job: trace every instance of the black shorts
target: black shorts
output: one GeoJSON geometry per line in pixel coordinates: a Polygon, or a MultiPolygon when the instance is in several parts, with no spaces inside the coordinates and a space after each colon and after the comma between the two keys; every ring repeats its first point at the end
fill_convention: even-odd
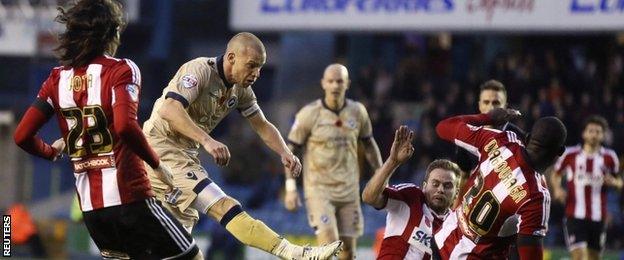
{"type": "Polygon", "coordinates": [[[597,222],[583,219],[569,218],[564,220],[564,229],[567,247],[570,251],[579,248],[586,247],[593,250],[600,251],[604,249],[606,238],[606,226],[603,221],[597,222]]]}
{"type": "Polygon", "coordinates": [[[173,216],[154,198],[122,205],[99,209],[83,213],[85,223],[91,236],[105,258],[121,258],[125,254],[134,259],[162,259],[166,258],[179,259],[190,259],[196,255],[199,250],[191,236],[173,216]]]}

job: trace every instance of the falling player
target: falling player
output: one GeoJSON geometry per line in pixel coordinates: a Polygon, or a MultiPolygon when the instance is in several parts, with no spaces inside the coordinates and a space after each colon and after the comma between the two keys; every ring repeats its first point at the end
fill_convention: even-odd
{"type": "Polygon", "coordinates": [[[551,166],[564,151],[564,142],[567,134],[565,126],[555,117],[538,118],[525,145],[513,131],[501,131],[483,127],[485,125],[499,125],[521,114],[517,110],[497,108],[487,114],[469,115],[452,117],[439,122],[435,130],[441,138],[464,148],[480,157],[478,166],[469,178],[467,185],[470,187],[456,211],[445,220],[441,228],[434,236],[433,250],[434,258],[453,259],[471,257],[491,259],[504,259],[508,257],[509,245],[516,241],[520,259],[541,259],[543,255],[542,240],[546,233],[550,206],[550,198],[545,179],[541,172],[551,166]]]}
{"type": "Polygon", "coordinates": [[[425,175],[425,179],[422,189],[411,183],[405,183],[388,186],[388,182],[394,171],[411,157],[414,149],[411,143],[413,139],[413,132],[408,130],[406,126],[401,126],[395,133],[395,137],[388,158],[367,184],[362,193],[362,198],[364,202],[378,209],[383,209],[388,212],[384,237],[377,259],[384,260],[417,259],[430,259],[432,254],[431,247],[431,241],[433,233],[440,229],[442,223],[451,212],[450,207],[457,193],[457,185],[461,171],[455,163],[445,159],[435,160],[428,165],[425,175]]]}

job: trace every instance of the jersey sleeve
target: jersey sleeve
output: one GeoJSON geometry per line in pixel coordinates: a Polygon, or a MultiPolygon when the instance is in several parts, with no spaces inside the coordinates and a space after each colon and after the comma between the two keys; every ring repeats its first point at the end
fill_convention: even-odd
{"type": "Polygon", "coordinates": [[[316,115],[314,115],[314,109],[310,106],[306,106],[299,111],[296,115],[295,120],[288,135],[288,141],[296,145],[301,146],[305,144],[311,132],[316,115]]]}
{"type": "MultiPolygon", "coordinates": [[[[424,200],[424,194],[421,189],[414,184],[410,183],[402,183],[386,187],[383,192],[383,193],[387,199],[392,199],[402,201],[408,204],[412,204],[413,203],[424,200]]],[[[392,209],[388,209],[388,204],[386,203],[382,209],[390,210],[392,209]]]]}
{"type": "Polygon", "coordinates": [[[447,141],[452,142],[458,146],[461,147],[476,156],[480,156],[480,149],[485,146],[487,142],[500,132],[499,130],[491,129],[483,126],[491,123],[491,120],[487,114],[479,114],[475,115],[471,115],[457,116],[445,119],[438,123],[436,127],[436,131],[439,137],[447,141]]]}
{"type": "Polygon", "coordinates": [[[251,87],[246,87],[242,92],[237,106],[237,110],[245,117],[250,117],[254,115],[261,110],[257,102],[256,96],[255,95],[251,87]]]}
{"type": "Polygon", "coordinates": [[[553,170],[554,174],[558,175],[562,175],[567,168],[570,160],[571,159],[570,152],[570,148],[566,148],[566,150],[563,155],[559,157],[553,167],[553,170]]]}
{"type": "Polygon", "coordinates": [[[619,176],[620,172],[620,163],[617,155],[614,150],[608,149],[606,155],[605,162],[607,167],[607,171],[613,175],[618,176],[619,176]]]}
{"type": "Polygon", "coordinates": [[[129,59],[124,59],[125,64],[120,64],[115,72],[112,90],[113,123],[115,131],[124,142],[128,145],[130,149],[153,168],[156,168],[159,164],[159,159],[155,152],[149,145],[137,121],[137,113],[139,101],[141,78],[140,71],[136,65],[129,59]]]}
{"type": "Polygon", "coordinates": [[[113,68],[110,78],[112,87],[111,91],[112,97],[111,101],[113,108],[117,103],[128,102],[136,107],[138,106],[141,83],[141,74],[137,65],[129,59],[124,59],[113,68]],[[116,91],[118,88],[123,89],[129,95],[120,96],[116,95],[116,91]],[[128,97],[128,101],[123,97],[128,97]]]}
{"type": "Polygon", "coordinates": [[[541,196],[532,199],[527,202],[521,206],[517,213],[520,217],[519,229],[518,233],[523,235],[542,236],[542,237],[546,235],[549,215],[550,205],[550,196],[547,192],[543,192],[541,196]]]}
{"type": "Polygon", "coordinates": [[[360,126],[359,137],[360,139],[364,139],[369,138],[373,136],[372,129],[372,124],[368,113],[366,109],[363,104],[359,103],[358,104],[358,105],[360,109],[360,116],[361,114],[360,122],[361,128],[360,126]]]}
{"type": "Polygon", "coordinates": [[[172,98],[182,103],[185,108],[195,101],[204,86],[208,85],[210,74],[207,63],[201,59],[194,59],[182,65],[174,77],[169,83],[166,89],[166,98],[172,98]]]}
{"type": "Polygon", "coordinates": [[[32,106],[42,112],[48,118],[52,116],[54,112],[54,105],[52,100],[54,91],[54,82],[58,81],[58,74],[56,69],[53,69],[49,76],[44,82],[41,87],[34,102],[33,102],[32,106]]]}

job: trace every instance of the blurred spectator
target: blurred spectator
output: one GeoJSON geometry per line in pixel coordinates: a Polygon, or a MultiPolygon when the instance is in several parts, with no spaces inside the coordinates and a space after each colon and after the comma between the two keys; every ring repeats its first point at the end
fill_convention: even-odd
{"type": "MultiPolygon", "coordinates": [[[[17,247],[25,247],[22,249],[30,248],[30,254],[26,254],[25,256],[30,256],[38,258],[46,258],[46,251],[43,245],[36,226],[30,215],[28,210],[22,203],[15,203],[7,210],[7,214],[11,216],[11,243],[17,247]]],[[[22,253],[21,249],[16,247],[17,255],[22,253]]]]}

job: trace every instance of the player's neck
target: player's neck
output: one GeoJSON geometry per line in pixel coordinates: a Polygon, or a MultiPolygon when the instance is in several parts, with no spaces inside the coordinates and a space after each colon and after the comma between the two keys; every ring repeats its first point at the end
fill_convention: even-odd
{"type": "Polygon", "coordinates": [[[327,95],[324,99],[324,101],[326,105],[330,110],[337,111],[341,110],[344,106],[345,102],[345,97],[337,98],[332,98],[328,96],[327,95]]]}
{"type": "Polygon", "coordinates": [[[449,210],[450,209],[446,208],[442,210],[432,209],[435,216],[441,219],[443,219],[447,214],[449,210]]]}
{"type": "Polygon", "coordinates": [[[595,153],[599,150],[600,146],[598,145],[583,144],[583,151],[587,154],[591,154],[595,153]]]}

